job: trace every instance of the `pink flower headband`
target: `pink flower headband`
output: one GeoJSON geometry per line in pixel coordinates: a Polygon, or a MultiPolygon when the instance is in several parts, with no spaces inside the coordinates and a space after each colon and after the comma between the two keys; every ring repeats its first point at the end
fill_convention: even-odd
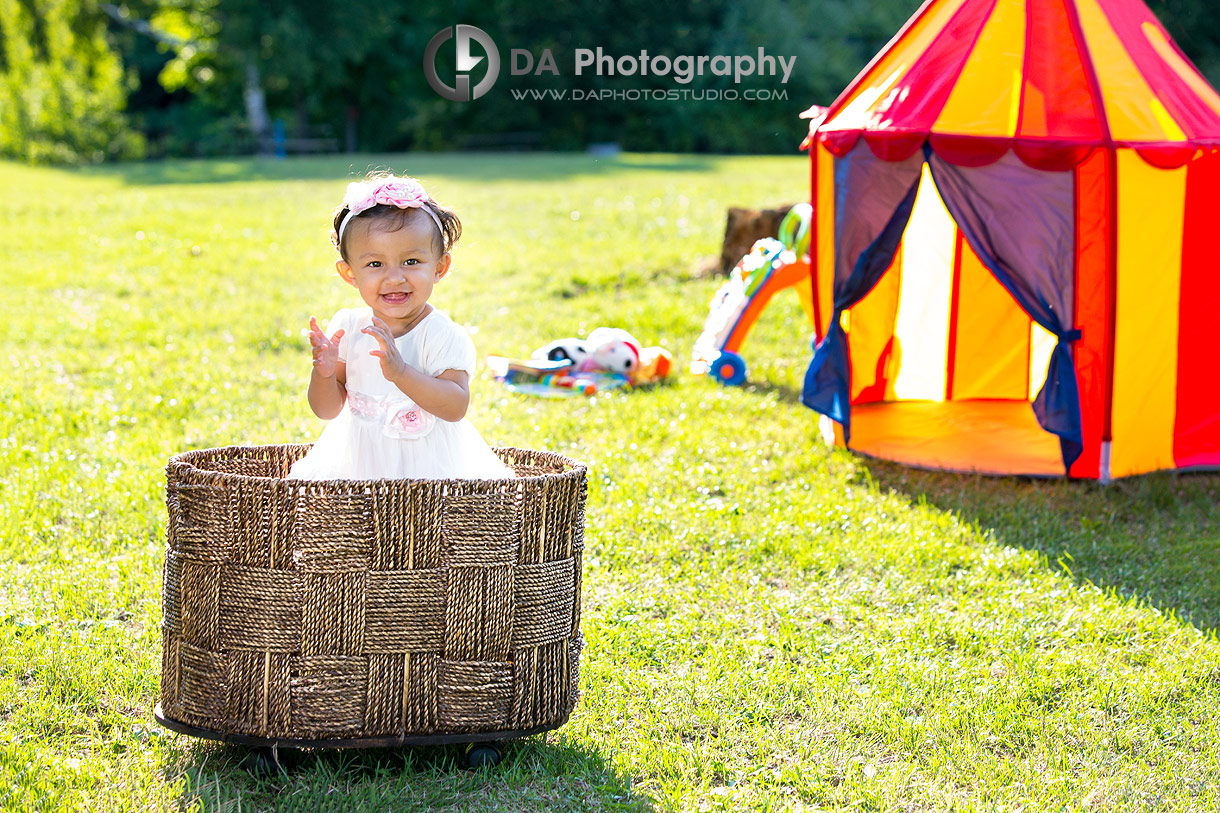
{"type": "Polygon", "coordinates": [[[431,200],[427,193],[419,182],[412,178],[388,178],[349,183],[343,201],[348,210],[340,224],[338,236],[341,243],[346,228],[353,218],[378,204],[385,204],[402,209],[417,208],[426,212],[434,222],[443,237],[444,232],[439,219],[431,207],[424,205],[431,200]]]}

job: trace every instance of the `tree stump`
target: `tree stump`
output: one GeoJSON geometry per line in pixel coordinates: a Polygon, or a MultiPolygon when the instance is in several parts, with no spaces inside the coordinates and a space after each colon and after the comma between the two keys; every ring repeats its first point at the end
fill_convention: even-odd
{"type": "Polygon", "coordinates": [[[710,264],[706,271],[710,275],[727,276],[740,259],[749,251],[757,240],[766,237],[776,237],[780,223],[790,210],[791,204],[780,208],[762,209],[751,209],[739,207],[730,207],[727,211],[726,227],[721,253],[718,261],[710,264]]]}

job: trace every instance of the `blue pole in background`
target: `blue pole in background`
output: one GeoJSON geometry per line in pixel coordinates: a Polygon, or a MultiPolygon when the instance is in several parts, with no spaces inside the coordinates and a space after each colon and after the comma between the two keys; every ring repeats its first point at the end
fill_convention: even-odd
{"type": "Polygon", "coordinates": [[[273,133],[274,155],[277,158],[286,158],[286,130],[284,121],[281,119],[276,119],[273,124],[273,133]]]}

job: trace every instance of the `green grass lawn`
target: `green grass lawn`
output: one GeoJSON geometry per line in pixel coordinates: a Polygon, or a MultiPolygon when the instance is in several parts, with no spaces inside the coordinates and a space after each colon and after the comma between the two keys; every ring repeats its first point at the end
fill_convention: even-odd
{"type": "Polygon", "coordinates": [[[624,326],[685,362],[717,283],[692,273],[699,259],[718,254],[726,206],[788,204],[806,196],[808,167],[802,158],[542,155],[430,155],[148,164],[68,172],[0,164],[0,303],[6,371],[0,385],[0,808],[8,809],[658,810],[1199,810],[1220,808],[1220,571],[1220,476],[1151,475],[1111,485],[939,475],[856,458],[815,441],[815,416],[798,403],[810,332],[793,294],[778,296],[744,347],[752,383],[734,390],[683,373],[667,388],[564,402],[508,395],[482,370],[470,416],[491,443],[559,450],[591,464],[584,585],[582,699],[565,728],[518,743],[496,769],[460,770],[457,748],[297,754],[289,776],[259,777],[243,768],[244,751],[162,732],[151,716],[160,674],[160,576],[165,531],[164,462],[185,448],[306,441],[321,431],[303,396],[310,364],[304,325],[357,301],[334,273],[327,220],[351,173],[378,166],[415,174],[463,215],[466,233],[433,301],[471,329],[481,354],[522,355],[538,344],[605,325],[624,326]]]}

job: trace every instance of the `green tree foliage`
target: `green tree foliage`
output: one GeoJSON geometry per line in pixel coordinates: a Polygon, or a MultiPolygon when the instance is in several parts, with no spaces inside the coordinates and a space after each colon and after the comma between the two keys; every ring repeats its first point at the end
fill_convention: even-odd
{"type": "Polygon", "coordinates": [[[272,117],[289,121],[290,134],[318,131],[331,136],[341,136],[346,122],[365,127],[360,117],[363,110],[377,111],[365,139],[354,129],[352,139],[368,150],[402,143],[403,110],[388,104],[401,87],[400,77],[420,71],[419,55],[408,46],[413,19],[421,13],[404,3],[361,0],[340,4],[318,0],[142,0],[153,5],[147,13],[155,30],[179,42],[158,76],[162,86],[173,93],[187,92],[190,97],[160,117],[180,125],[159,145],[172,154],[190,148],[205,154],[254,143],[258,127],[251,127],[248,93],[261,93],[272,117]]]}
{"type": "MultiPolygon", "coordinates": [[[[579,149],[592,142],[617,142],[627,149],[768,152],[793,150],[805,130],[796,113],[815,102],[827,103],[915,8],[917,0],[879,0],[863,8],[849,0],[817,0],[811,4],[763,0],[746,5],[727,0],[682,0],[659,10],[655,0],[622,0],[615,2],[538,3],[519,0],[460,0],[451,7],[367,0],[338,4],[324,0],[129,0],[128,7],[150,19],[154,28],[181,42],[159,75],[163,87],[191,98],[156,119],[179,126],[159,143],[166,152],[192,151],[205,154],[251,142],[243,95],[248,88],[248,65],[255,65],[271,118],[287,120],[290,131],[321,130],[362,151],[496,147],[522,143],[543,148],[579,149]],[[574,50],[599,47],[614,56],[755,53],[760,46],[773,55],[796,56],[796,67],[787,85],[773,76],[736,84],[723,77],[705,76],[683,87],[666,77],[574,75],[574,50]],[[501,76],[491,93],[470,103],[449,102],[430,90],[423,72],[422,55],[433,34],[458,22],[479,26],[495,39],[502,55],[501,76]],[[579,103],[563,99],[516,99],[513,90],[593,91],[626,87],[653,90],[685,88],[700,91],[759,88],[786,92],[788,99],[768,102],[621,100],[579,103]],[[548,48],[558,63],[559,75],[511,75],[511,50],[527,49],[538,59],[548,48]]],[[[453,46],[440,53],[439,72],[453,77],[453,46]]]]}
{"type": "Polygon", "coordinates": [[[35,162],[62,163],[97,162],[105,159],[140,155],[140,138],[128,129],[124,114],[127,86],[121,62],[107,41],[105,17],[95,0],[0,0],[0,154],[35,162]]]}
{"type": "MultiPolygon", "coordinates": [[[[662,5],[653,0],[542,2],[538,0],[458,0],[448,5],[384,0],[113,0],[109,22],[97,0],[0,0],[0,153],[38,161],[90,161],[138,153],[142,136],[153,155],[209,155],[253,151],[259,143],[252,122],[285,121],[289,136],[327,136],[331,143],[365,151],[518,147],[580,149],[592,142],[615,142],[630,150],[741,152],[789,152],[806,130],[796,114],[811,104],[828,104],[917,8],[920,0],[680,0],[662,5]],[[576,48],[598,49],[611,56],[748,54],[766,53],[797,58],[788,83],[774,76],[747,78],[739,84],[726,77],[706,75],[684,85],[660,76],[612,76],[573,71],[576,48]],[[475,24],[493,37],[502,57],[500,78],[490,93],[469,103],[446,101],[430,89],[421,62],[431,36],[457,23],[475,24]],[[787,96],[769,100],[572,100],[572,93],[625,89],[705,92],[761,90],[787,96]],[[513,74],[513,49],[528,50],[536,64],[549,49],[559,73],[513,74]],[[519,98],[521,92],[548,92],[555,97],[519,98]]],[[[1220,19],[1205,0],[1147,0],[1177,41],[1213,83],[1220,81],[1220,19]]],[[[438,56],[441,76],[455,76],[453,41],[438,56]]]]}
{"type": "Polygon", "coordinates": [[[1220,20],[1214,0],[1145,0],[1171,35],[1213,86],[1220,85],[1220,20]]]}
{"type": "MultiPolygon", "coordinates": [[[[458,20],[481,27],[497,41],[502,62],[500,78],[490,94],[470,103],[447,102],[430,91],[417,64],[402,89],[409,123],[403,130],[413,144],[434,148],[497,143],[496,133],[537,134],[540,146],[570,150],[595,142],[616,142],[631,150],[742,152],[786,152],[794,150],[806,128],[796,115],[811,104],[829,102],[918,6],[918,0],[881,0],[865,5],[849,0],[816,0],[804,4],[785,0],[757,0],[746,5],[732,0],[683,0],[660,7],[654,0],[529,4],[513,0],[459,2],[456,9],[416,20],[409,35],[410,49],[420,55],[433,33],[458,20]],[[795,69],[786,85],[776,77],[754,77],[737,84],[729,78],[705,75],[683,86],[670,77],[597,75],[589,69],[574,75],[574,51],[598,48],[612,56],[665,55],[757,54],[759,47],[771,55],[796,56],[795,69]],[[572,92],[623,89],[711,91],[703,99],[571,101],[572,92]],[[546,48],[552,52],[560,72],[511,75],[510,56],[513,49],[528,49],[537,64],[546,48]],[[787,100],[755,101],[706,99],[718,91],[749,89],[787,92],[787,100]],[[568,97],[519,100],[512,91],[555,91],[568,97]]],[[[439,70],[453,72],[451,60],[439,70]]]]}

